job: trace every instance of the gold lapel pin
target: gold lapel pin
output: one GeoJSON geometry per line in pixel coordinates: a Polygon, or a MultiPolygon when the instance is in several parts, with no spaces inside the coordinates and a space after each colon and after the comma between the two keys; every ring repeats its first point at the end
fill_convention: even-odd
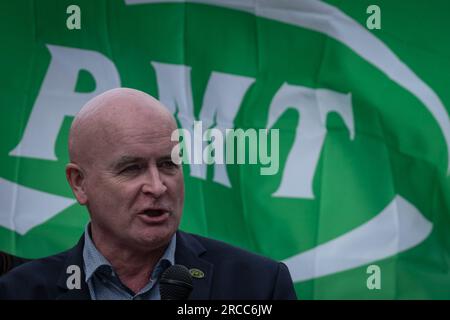
{"type": "Polygon", "coordinates": [[[204,272],[196,268],[192,268],[190,269],[189,270],[189,271],[192,277],[200,279],[205,277],[205,276],[204,272]]]}

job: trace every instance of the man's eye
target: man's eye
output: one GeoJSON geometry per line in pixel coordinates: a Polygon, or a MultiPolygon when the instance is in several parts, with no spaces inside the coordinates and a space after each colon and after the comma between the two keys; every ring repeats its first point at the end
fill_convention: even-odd
{"type": "Polygon", "coordinates": [[[122,173],[133,172],[138,171],[142,169],[142,166],[137,164],[132,165],[128,166],[121,171],[122,173]]]}
{"type": "Polygon", "coordinates": [[[177,168],[178,166],[178,165],[171,161],[165,161],[160,164],[160,167],[168,169],[177,168]]]}

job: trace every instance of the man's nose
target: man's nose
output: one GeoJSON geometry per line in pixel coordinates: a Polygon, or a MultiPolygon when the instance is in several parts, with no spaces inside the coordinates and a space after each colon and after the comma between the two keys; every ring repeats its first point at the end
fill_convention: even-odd
{"type": "Polygon", "coordinates": [[[152,196],[157,198],[161,196],[167,189],[167,188],[161,179],[160,174],[160,173],[157,167],[150,167],[146,176],[144,183],[142,187],[142,191],[143,193],[152,195],[152,196]]]}

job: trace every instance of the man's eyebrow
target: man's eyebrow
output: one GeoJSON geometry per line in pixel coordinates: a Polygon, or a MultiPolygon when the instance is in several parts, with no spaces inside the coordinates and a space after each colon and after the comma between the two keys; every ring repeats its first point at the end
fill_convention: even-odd
{"type": "Polygon", "coordinates": [[[163,161],[172,160],[172,158],[170,154],[168,155],[163,156],[158,159],[159,161],[163,161]]]}
{"type": "Polygon", "coordinates": [[[127,156],[122,156],[116,161],[112,163],[111,168],[116,169],[120,168],[128,164],[133,163],[146,161],[147,160],[141,157],[127,156]]]}

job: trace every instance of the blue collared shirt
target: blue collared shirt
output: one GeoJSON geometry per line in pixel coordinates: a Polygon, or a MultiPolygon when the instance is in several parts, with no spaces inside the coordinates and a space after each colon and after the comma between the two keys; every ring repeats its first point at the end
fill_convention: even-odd
{"type": "Polygon", "coordinates": [[[136,295],[120,281],[111,264],[98,250],[95,246],[89,234],[89,224],[85,231],[85,241],[83,251],[84,266],[86,278],[85,280],[88,286],[92,300],[160,300],[159,285],[159,278],[164,271],[169,267],[174,264],[176,243],[176,234],[174,234],[168,246],[160,260],[157,263],[153,271],[150,279],[146,286],[140,290],[136,295]]]}

